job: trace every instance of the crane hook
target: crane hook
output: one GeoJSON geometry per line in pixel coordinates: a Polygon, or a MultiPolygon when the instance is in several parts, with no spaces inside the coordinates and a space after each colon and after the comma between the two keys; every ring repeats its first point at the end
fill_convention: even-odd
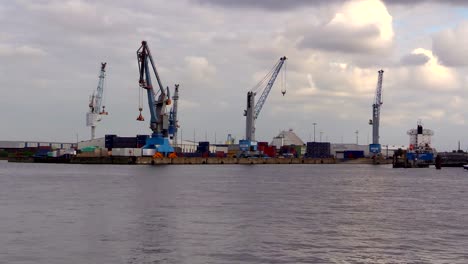
{"type": "Polygon", "coordinates": [[[284,96],[286,94],[286,90],[284,89],[282,90],[281,91],[282,95],[284,96]]]}
{"type": "Polygon", "coordinates": [[[139,111],[140,112],[139,115],[136,120],[139,121],[144,121],[144,117],[143,117],[141,112],[143,112],[141,111],[143,110],[140,106],[139,111]]]}

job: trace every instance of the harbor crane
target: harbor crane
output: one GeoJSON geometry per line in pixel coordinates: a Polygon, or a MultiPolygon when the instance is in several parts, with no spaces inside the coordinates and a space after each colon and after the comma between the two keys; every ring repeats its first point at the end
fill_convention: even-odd
{"type": "MultiPolygon", "coordinates": [[[[150,119],[150,128],[152,131],[151,137],[147,139],[143,149],[155,149],[157,155],[169,156],[174,153],[174,148],[170,145],[169,138],[169,116],[166,112],[166,106],[171,105],[170,93],[168,87],[164,88],[159,75],[148,45],[146,41],[142,41],[142,45],[137,51],[137,56],[139,71],[139,86],[147,92],[148,104],[151,118],[150,119]],[[157,92],[153,87],[151,77],[151,70],[157,79],[157,92]]],[[[142,111],[141,104],[139,109],[140,113],[136,120],[140,121],[144,121],[141,111],[142,111]]],[[[176,88],[178,91],[178,84],[176,88]]]]}
{"type": "Polygon", "coordinates": [[[87,126],[91,128],[91,139],[95,139],[95,134],[97,123],[102,120],[102,115],[109,115],[105,108],[102,104],[104,88],[105,70],[107,62],[103,62],[101,65],[99,79],[97,88],[90,97],[89,106],[89,111],[86,115],[87,126]],[[101,111],[101,104],[103,109],[101,111]]]}
{"type": "Polygon", "coordinates": [[[372,139],[372,143],[369,147],[370,152],[375,154],[376,155],[380,153],[381,151],[381,146],[379,142],[379,137],[380,113],[381,105],[383,104],[382,97],[382,89],[383,75],[384,71],[379,69],[378,74],[378,80],[377,84],[375,97],[374,102],[372,106],[372,119],[369,120],[369,124],[372,125],[373,130],[372,139]]]}
{"type": "MultiPolygon", "coordinates": [[[[255,137],[255,121],[258,117],[263,107],[279,73],[283,65],[287,59],[284,55],[279,60],[265,77],[252,89],[247,93],[247,108],[244,112],[244,116],[246,116],[246,133],[245,140],[242,140],[241,146],[246,144],[249,148],[252,146],[256,146],[255,137]],[[255,96],[261,92],[261,96],[255,104],[255,96]],[[267,79],[268,81],[265,87],[264,85],[267,79]]],[[[284,97],[286,91],[283,86],[281,91],[284,97]]],[[[283,75],[283,82],[285,77],[283,75]]]]}

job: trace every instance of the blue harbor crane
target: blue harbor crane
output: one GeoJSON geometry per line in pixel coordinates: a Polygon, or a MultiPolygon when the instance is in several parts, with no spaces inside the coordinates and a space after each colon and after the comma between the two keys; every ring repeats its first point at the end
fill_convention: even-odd
{"type": "Polygon", "coordinates": [[[370,144],[369,149],[372,154],[377,155],[381,153],[381,146],[379,142],[380,111],[381,105],[383,104],[382,97],[382,89],[383,75],[384,71],[379,69],[378,74],[378,80],[377,84],[375,97],[374,102],[372,106],[373,111],[372,112],[372,119],[369,120],[369,124],[372,125],[373,130],[372,139],[372,144],[370,144]]]}
{"type": "MultiPolygon", "coordinates": [[[[166,156],[174,152],[174,148],[170,145],[169,138],[169,116],[166,112],[166,106],[170,105],[171,103],[169,88],[164,89],[160,77],[158,73],[152,56],[150,50],[146,41],[142,41],[142,45],[137,51],[138,66],[140,75],[139,80],[139,86],[146,90],[147,94],[149,109],[151,117],[150,120],[150,128],[152,131],[151,137],[147,139],[143,149],[155,149],[156,153],[166,156]],[[153,87],[151,77],[151,70],[156,77],[158,88],[156,93],[153,87]]],[[[142,109],[140,105],[140,114],[137,119],[139,121],[145,121],[141,113],[142,109]]]]}
{"type": "MultiPolygon", "coordinates": [[[[241,148],[245,149],[256,150],[255,131],[255,121],[258,117],[263,107],[279,73],[281,69],[287,58],[284,56],[279,59],[279,60],[265,77],[252,89],[247,93],[247,108],[244,112],[244,116],[246,116],[246,133],[245,140],[240,141],[241,148]],[[255,104],[255,96],[261,92],[261,96],[255,104]],[[264,85],[267,79],[268,81],[265,87],[264,85]]],[[[281,91],[284,97],[286,90],[282,87],[281,91]]],[[[283,85],[284,83],[285,74],[283,77],[283,85]]]]}
{"type": "Polygon", "coordinates": [[[87,112],[86,118],[87,126],[91,128],[91,139],[95,139],[95,132],[97,124],[102,119],[102,115],[108,115],[105,109],[105,106],[102,106],[102,111],[101,108],[103,98],[104,86],[105,74],[106,62],[102,62],[101,65],[99,79],[97,88],[90,97],[89,104],[89,112],[87,112]]]}

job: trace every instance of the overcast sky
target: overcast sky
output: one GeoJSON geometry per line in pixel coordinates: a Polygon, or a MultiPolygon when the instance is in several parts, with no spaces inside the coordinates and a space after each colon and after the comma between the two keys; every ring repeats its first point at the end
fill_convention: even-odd
{"type": "MultiPolygon", "coordinates": [[[[422,120],[425,127],[434,130],[433,144],[439,150],[455,149],[460,139],[464,150],[468,147],[468,130],[466,101],[468,84],[467,74],[468,52],[468,1],[433,1],[372,0],[352,1],[260,0],[256,1],[238,0],[119,1],[115,0],[94,1],[0,0],[0,113],[1,121],[0,140],[74,141],[88,139],[91,133],[85,121],[89,96],[97,87],[100,62],[108,62],[104,103],[109,113],[97,126],[97,135],[114,134],[125,136],[150,133],[149,122],[138,122],[138,76],[136,52],[143,40],[147,40],[157,65],[163,84],[172,89],[175,83],[180,84],[180,102],[179,121],[183,139],[210,140],[224,141],[229,132],[239,139],[244,137],[246,93],[265,75],[281,56],[287,56],[286,79],[286,96],[281,95],[280,78],[276,83],[257,121],[257,140],[269,141],[281,130],[292,128],[305,142],[313,138],[313,123],[317,123],[316,138],[337,143],[355,143],[357,130],[360,145],[372,142],[372,129],[369,125],[379,69],[384,69],[383,104],[381,111],[381,144],[408,145],[406,132],[422,120]]],[[[149,120],[148,106],[144,104],[144,117],[149,120]]]]}

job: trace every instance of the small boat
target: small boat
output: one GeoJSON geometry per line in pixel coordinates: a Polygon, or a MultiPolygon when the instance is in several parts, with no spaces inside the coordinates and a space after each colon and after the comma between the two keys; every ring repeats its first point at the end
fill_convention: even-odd
{"type": "Polygon", "coordinates": [[[468,165],[463,165],[463,168],[467,170],[468,170],[468,165]]]}

